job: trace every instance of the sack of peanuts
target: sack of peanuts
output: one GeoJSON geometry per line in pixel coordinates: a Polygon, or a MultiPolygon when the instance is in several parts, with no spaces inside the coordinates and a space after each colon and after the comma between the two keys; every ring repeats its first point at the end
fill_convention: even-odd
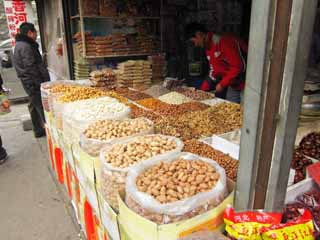
{"type": "Polygon", "coordinates": [[[189,153],[178,153],[165,157],[158,157],[150,161],[140,163],[129,171],[126,182],[126,204],[134,211],[144,217],[158,224],[166,224],[180,221],[191,218],[206,212],[216,207],[227,197],[228,191],[225,170],[212,160],[189,153]]]}
{"type": "Polygon", "coordinates": [[[138,118],[134,119],[114,120],[100,120],[93,123],[88,126],[82,133],[80,137],[80,146],[85,152],[91,156],[95,157],[99,156],[100,150],[106,145],[110,145],[115,144],[120,141],[126,140],[130,137],[140,136],[154,133],[154,126],[153,122],[146,118],[138,118]]]}
{"type": "Polygon", "coordinates": [[[101,190],[106,201],[118,212],[118,194],[122,195],[125,191],[125,184],[128,171],[135,165],[141,162],[147,162],[155,158],[160,157],[167,158],[183,149],[183,142],[179,139],[174,137],[157,134],[152,134],[136,137],[132,137],[125,140],[119,141],[115,144],[104,147],[100,153],[100,159],[102,164],[101,171],[101,190]]]}

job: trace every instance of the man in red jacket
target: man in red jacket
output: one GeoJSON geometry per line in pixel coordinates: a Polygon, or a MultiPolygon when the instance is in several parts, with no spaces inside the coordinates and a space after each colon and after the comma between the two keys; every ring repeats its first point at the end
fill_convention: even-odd
{"type": "MultiPolygon", "coordinates": [[[[188,25],[186,30],[187,38],[193,42],[195,46],[205,48],[210,67],[210,71],[209,76],[213,81],[217,83],[215,89],[217,94],[227,89],[227,95],[226,99],[230,101],[240,103],[242,94],[245,84],[245,73],[246,67],[245,56],[248,51],[248,47],[246,43],[239,38],[233,35],[220,35],[212,32],[208,32],[202,24],[196,23],[192,23],[188,25]]],[[[208,81],[204,81],[201,87],[202,90],[210,90],[210,85],[208,81]]]]}

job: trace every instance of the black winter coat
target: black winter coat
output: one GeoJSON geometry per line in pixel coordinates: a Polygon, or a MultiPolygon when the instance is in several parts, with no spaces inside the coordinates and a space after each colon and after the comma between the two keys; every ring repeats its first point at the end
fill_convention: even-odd
{"type": "Polygon", "coordinates": [[[42,57],[39,51],[39,46],[37,42],[28,37],[23,35],[17,34],[16,39],[16,45],[14,50],[14,54],[13,58],[14,66],[16,70],[18,78],[22,81],[22,85],[29,96],[34,94],[35,92],[39,92],[41,83],[45,82],[50,81],[49,73],[42,59],[42,57]]]}

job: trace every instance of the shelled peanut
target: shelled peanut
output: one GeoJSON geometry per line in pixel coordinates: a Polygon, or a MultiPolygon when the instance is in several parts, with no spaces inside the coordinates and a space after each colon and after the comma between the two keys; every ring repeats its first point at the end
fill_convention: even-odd
{"type": "Polygon", "coordinates": [[[177,143],[172,139],[166,136],[156,135],[148,135],[144,136],[138,137],[126,144],[116,144],[105,153],[105,157],[106,161],[114,167],[125,168],[133,165],[136,163],[155,156],[161,154],[168,152],[177,148],[177,143]]]}
{"type": "Polygon", "coordinates": [[[221,152],[215,149],[208,145],[197,140],[190,140],[184,142],[184,147],[183,151],[188,152],[189,152],[200,155],[200,156],[212,159],[217,162],[220,166],[224,168],[228,177],[229,178],[235,181],[237,177],[238,163],[239,162],[228,155],[221,152]]]}
{"type": "Polygon", "coordinates": [[[154,197],[158,201],[163,204],[185,199],[193,196],[199,193],[210,191],[216,184],[219,179],[219,173],[217,173],[214,167],[207,163],[199,160],[193,160],[187,161],[183,159],[178,159],[168,163],[163,162],[147,170],[138,177],[136,181],[136,184],[139,191],[144,192],[154,197]]]}
{"type": "Polygon", "coordinates": [[[87,138],[101,140],[101,141],[124,137],[140,133],[141,132],[147,131],[153,128],[153,123],[145,118],[136,118],[138,119],[118,120],[101,120],[94,123],[89,126],[84,132],[84,134],[87,138]]]}

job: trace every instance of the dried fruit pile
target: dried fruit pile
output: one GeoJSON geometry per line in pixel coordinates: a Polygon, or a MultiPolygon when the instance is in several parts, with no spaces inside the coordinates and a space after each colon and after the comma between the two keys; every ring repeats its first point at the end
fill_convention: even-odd
{"type": "Polygon", "coordinates": [[[236,104],[226,103],[222,103],[215,106],[209,108],[203,111],[197,111],[166,118],[162,120],[157,122],[155,128],[156,132],[164,134],[169,134],[180,138],[185,141],[203,136],[210,136],[214,134],[221,134],[233,131],[242,127],[242,113],[240,105],[236,104]]]}
{"type": "Polygon", "coordinates": [[[144,99],[137,102],[139,104],[163,116],[174,116],[179,115],[193,111],[197,111],[202,110],[209,108],[209,106],[205,104],[198,102],[192,102],[180,104],[181,105],[169,104],[165,103],[157,99],[151,98],[147,98],[149,99],[144,99]]]}
{"type": "Polygon", "coordinates": [[[217,162],[220,166],[224,168],[228,177],[234,181],[236,181],[239,162],[228,155],[221,152],[213,148],[208,145],[197,140],[190,140],[185,142],[184,143],[184,147],[183,151],[188,152],[189,152],[200,155],[200,156],[212,159],[217,162]]]}
{"type": "Polygon", "coordinates": [[[320,160],[320,132],[313,132],[304,137],[300,143],[300,148],[303,154],[304,154],[307,156],[320,160]]]}
{"type": "Polygon", "coordinates": [[[292,162],[290,167],[296,171],[294,179],[294,183],[297,183],[305,179],[306,175],[306,167],[312,164],[312,161],[304,156],[301,150],[300,149],[296,149],[294,152],[292,162]]]}
{"type": "Polygon", "coordinates": [[[285,208],[283,216],[283,220],[286,222],[293,222],[302,215],[303,211],[303,209],[307,209],[311,211],[313,219],[314,227],[315,230],[314,235],[317,239],[320,237],[320,193],[319,189],[314,189],[309,191],[308,191],[303,194],[299,196],[295,199],[295,202],[287,204],[285,208]]]}
{"type": "Polygon", "coordinates": [[[147,193],[152,196],[158,201],[163,204],[185,199],[193,196],[199,193],[209,191],[214,187],[219,179],[219,175],[214,168],[214,167],[205,162],[198,160],[185,161],[184,159],[177,159],[177,160],[167,163],[162,162],[159,164],[148,169],[137,178],[136,184],[139,191],[147,193]]]}

